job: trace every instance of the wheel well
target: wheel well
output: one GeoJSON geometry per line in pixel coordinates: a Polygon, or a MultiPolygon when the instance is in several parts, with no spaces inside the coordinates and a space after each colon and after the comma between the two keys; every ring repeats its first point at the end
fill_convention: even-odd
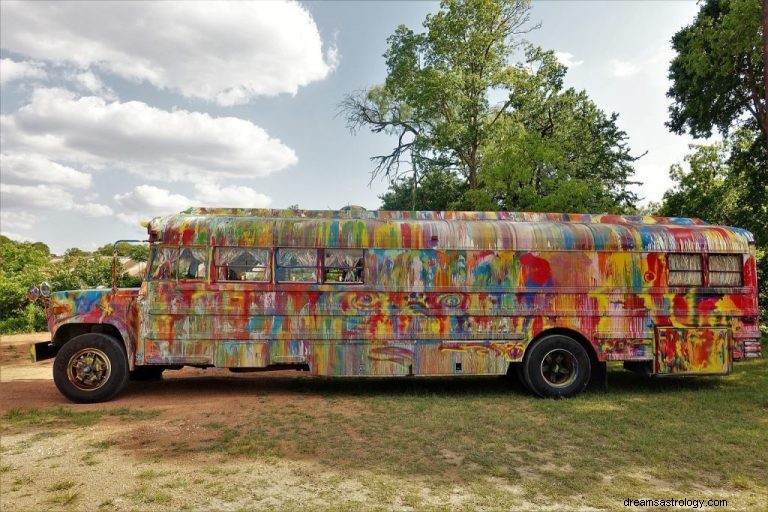
{"type": "Polygon", "coordinates": [[[125,351],[124,341],[120,331],[114,326],[110,324],[97,324],[73,323],[63,325],[57,329],[56,333],[52,341],[54,345],[59,347],[63,345],[73,338],[82,334],[91,333],[100,333],[112,336],[118,340],[125,351]]]}
{"type": "Polygon", "coordinates": [[[553,329],[548,329],[540,333],[534,339],[526,348],[524,358],[528,353],[528,348],[544,337],[551,335],[562,335],[567,336],[577,341],[583,346],[590,358],[590,360],[593,365],[599,362],[595,348],[584,335],[577,331],[566,328],[551,328],[553,329]]]}

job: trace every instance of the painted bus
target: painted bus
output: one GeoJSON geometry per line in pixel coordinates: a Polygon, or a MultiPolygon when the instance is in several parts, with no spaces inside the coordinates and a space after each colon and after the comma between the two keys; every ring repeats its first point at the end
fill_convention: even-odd
{"type": "Polygon", "coordinates": [[[623,361],[626,368],[657,376],[728,375],[735,360],[760,356],[755,248],[752,233],[738,228],[710,225],[698,219],[575,214],[493,212],[369,211],[355,208],[333,211],[195,208],[179,214],[156,218],[148,223],[150,259],[141,288],[44,292],[52,341],[33,347],[34,359],[54,356],[54,381],[63,395],[74,402],[104,402],[122,390],[130,378],[157,378],[165,370],[186,366],[251,371],[292,368],[323,377],[399,376],[518,375],[526,388],[543,397],[568,397],[582,392],[590,381],[604,377],[607,361],[623,361]]]}

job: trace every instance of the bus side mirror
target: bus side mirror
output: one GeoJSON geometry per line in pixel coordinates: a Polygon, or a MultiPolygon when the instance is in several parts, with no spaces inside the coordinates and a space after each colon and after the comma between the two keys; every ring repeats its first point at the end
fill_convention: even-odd
{"type": "Polygon", "coordinates": [[[113,247],[113,253],[111,271],[111,280],[112,290],[114,293],[117,289],[117,257],[118,259],[117,251],[117,247],[116,243],[113,247]]]}

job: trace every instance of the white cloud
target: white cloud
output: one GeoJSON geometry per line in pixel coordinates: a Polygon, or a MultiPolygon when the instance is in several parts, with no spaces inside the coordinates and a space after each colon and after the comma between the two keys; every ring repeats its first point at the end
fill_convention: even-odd
{"type": "Polygon", "coordinates": [[[613,75],[617,77],[625,77],[632,76],[639,73],[641,70],[641,66],[638,64],[626,61],[614,60],[611,61],[612,71],[613,75]]]}
{"type": "Polygon", "coordinates": [[[39,155],[29,154],[3,153],[0,157],[0,167],[4,181],[10,178],[21,181],[30,181],[61,185],[72,188],[85,189],[89,188],[91,184],[91,175],[57,163],[49,160],[39,155]]]}
{"type": "Polygon", "coordinates": [[[47,79],[47,74],[40,63],[28,61],[16,61],[3,57],[0,61],[0,84],[5,84],[16,80],[27,79],[47,79]]]}
{"type": "Polygon", "coordinates": [[[132,191],[122,194],[115,195],[114,198],[119,205],[128,210],[132,210],[147,211],[152,214],[175,213],[188,208],[193,205],[191,200],[180,194],[175,194],[165,189],[149,185],[142,185],[135,187],[132,191]]]}
{"type": "Polygon", "coordinates": [[[71,193],[57,186],[47,185],[42,184],[33,186],[1,183],[0,188],[0,195],[4,209],[21,210],[32,207],[42,209],[56,211],[71,211],[78,212],[90,217],[110,216],[114,211],[108,206],[90,202],[77,202],[71,193]]]}
{"type": "Polygon", "coordinates": [[[326,77],[339,61],[335,45],[325,49],[317,27],[309,12],[297,2],[137,2],[4,2],[0,29],[3,34],[3,48],[38,59],[69,63],[81,69],[96,67],[134,81],[146,81],[159,88],[174,90],[185,96],[215,101],[223,105],[245,103],[259,95],[296,94],[298,88],[326,77]]]}
{"type": "Polygon", "coordinates": [[[575,56],[568,52],[555,52],[555,56],[558,62],[563,65],[571,68],[579,66],[585,62],[582,60],[575,60],[575,56]]]}
{"type": "Polygon", "coordinates": [[[66,78],[75,83],[79,89],[86,91],[109,100],[117,99],[114,91],[103,83],[102,80],[91,71],[89,70],[75,73],[67,73],[66,78]]]}
{"type": "Polygon", "coordinates": [[[95,203],[88,202],[84,204],[73,204],[72,210],[82,213],[89,217],[104,217],[112,215],[114,212],[112,208],[106,205],[95,203]]]}
{"type": "Polygon", "coordinates": [[[220,186],[214,183],[200,183],[195,185],[196,193],[197,191],[195,204],[199,206],[218,207],[262,208],[271,205],[271,198],[263,194],[259,193],[250,187],[242,186],[220,186]]]}
{"type": "Polygon", "coordinates": [[[193,198],[151,185],[139,185],[127,193],[114,195],[115,202],[124,210],[117,214],[117,218],[128,224],[137,225],[143,220],[147,220],[156,216],[177,213],[193,206],[222,207],[249,207],[256,208],[269,206],[271,198],[245,186],[221,186],[212,182],[203,182],[195,185],[195,194],[193,198]]]}
{"type": "Polygon", "coordinates": [[[26,211],[15,211],[4,209],[0,211],[0,228],[4,233],[8,230],[19,230],[26,231],[33,228],[37,220],[36,216],[26,211]]]}
{"type": "Polygon", "coordinates": [[[18,152],[41,154],[52,160],[65,160],[87,166],[123,169],[157,180],[182,180],[211,179],[215,177],[259,177],[281,170],[298,162],[294,151],[249,121],[232,117],[213,117],[207,114],[182,110],[165,111],[137,101],[126,102],[110,101],[94,96],[78,97],[68,90],[45,88],[35,90],[29,103],[14,113],[0,116],[0,145],[18,152]]]}

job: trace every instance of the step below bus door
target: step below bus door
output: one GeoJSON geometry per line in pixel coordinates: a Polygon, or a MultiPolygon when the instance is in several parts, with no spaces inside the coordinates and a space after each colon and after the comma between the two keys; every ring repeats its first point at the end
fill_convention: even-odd
{"type": "Polygon", "coordinates": [[[654,351],[654,374],[661,376],[670,375],[724,375],[730,373],[731,367],[730,337],[728,328],[692,328],[658,327],[656,331],[654,351]]]}

